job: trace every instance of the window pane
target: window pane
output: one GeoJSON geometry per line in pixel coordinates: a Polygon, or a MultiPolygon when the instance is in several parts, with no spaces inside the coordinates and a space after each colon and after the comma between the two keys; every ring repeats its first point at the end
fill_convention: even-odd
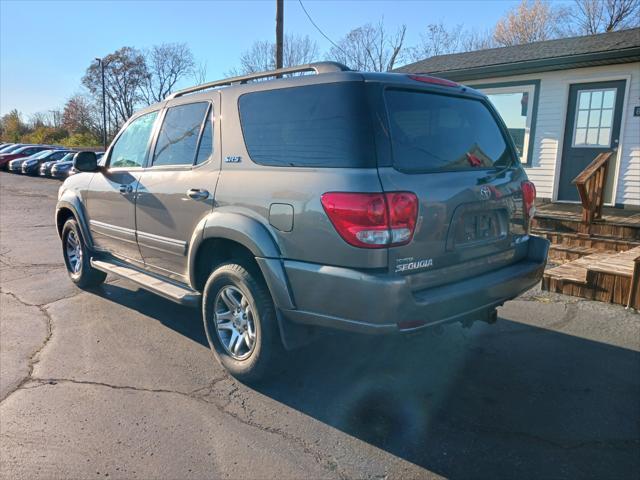
{"type": "Polygon", "coordinates": [[[581,129],[577,129],[576,132],[575,145],[584,145],[585,143],[586,133],[586,129],[582,128],[581,129]]]}
{"type": "Polygon", "coordinates": [[[605,92],[604,91],[603,103],[602,107],[605,108],[613,108],[614,104],[615,96],[615,90],[610,90],[605,92]]]}
{"type": "Polygon", "coordinates": [[[590,113],[588,126],[591,127],[597,127],[599,126],[600,116],[600,111],[598,110],[591,110],[590,113]]]}
{"type": "Polygon", "coordinates": [[[213,152],[213,132],[211,118],[211,113],[209,113],[200,143],[200,144],[196,161],[196,164],[201,164],[208,160],[213,152]]]}
{"type": "Polygon", "coordinates": [[[374,165],[372,122],[363,85],[359,82],[348,82],[281,89],[250,93],[241,96],[239,102],[241,122],[248,153],[253,161],[265,165],[303,167],[362,167],[374,165]]]}
{"type": "Polygon", "coordinates": [[[112,149],[110,167],[139,167],[143,165],[147,150],[149,138],[158,112],[156,111],[139,117],[131,123],[121,135],[112,149]]]}
{"type": "Polygon", "coordinates": [[[597,109],[601,108],[602,100],[602,91],[594,91],[596,92],[592,92],[591,99],[591,109],[597,109]]]}
{"type": "Polygon", "coordinates": [[[579,97],[580,97],[579,102],[579,108],[582,109],[588,109],[590,105],[590,92],[580,92],[579,97]]]}
{"type": "Polygon", "coordinates": [[[529,92],[516,92],[518,93],[495,94],[489,94],[488,97],[499,113],[506,125],[520,155],[524,152],[524,145],[526,134],[529,96],[529,92]]]}
{"type": "Polygon", "coordinates": [[[489,168],[511,162],[512,157],[502,132],[489,110],[482,102],[470,99],[429,93],[391,90],[385,94],[389,115],[391,140],[395,166],[404,171],[439,171],[462,170],[474,168],[489,168]]]}
{"type": "Polygon", "coordinates": [[[608,147],[610,144],[610,135],[611,129],[609,128],[602,128],[600,130],[598,143],[601,147],[602,146],[608,147]]]}
{"type": "Polygon", "coordinates": [[[581,110],[578,112],[577,125],[577,126],[583,128],[587,126],[587,122],[589,114],[589,110],[581,110]]]}
{"type": "Polygon", "coordinates": [[[612,115],[613,111],[611,110],[603,110],[601,113],[601,127],[610,127],[612,124],[612,115]]]}
{"type": "Polygon", "coordinates": [[[153,165],[192,165],[195,158],[198,137],[204,116],[209,104],[203,102],[170,107],[166,114],[159,134],[154,157],[153,165]]]}
{"type": "Polygon", "coordinates": [[[587,131],[587,142],[585,142],[589,145],[597,145],[598,141],[598,128],[589,128],[587,131]]]}

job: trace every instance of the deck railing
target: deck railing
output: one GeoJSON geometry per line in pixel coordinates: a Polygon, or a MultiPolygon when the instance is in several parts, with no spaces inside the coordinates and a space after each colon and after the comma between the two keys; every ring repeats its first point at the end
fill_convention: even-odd
{"type": "Polygon", "coordinates": [[[608,163],[614,152],[609,151],[599,154],[573,181],[577,188],[581,200],[582,208],[582,220],[587,226],[591,224],[593,220],[601,218],[604,199],[604,191],[606,183],[608,163]]]}

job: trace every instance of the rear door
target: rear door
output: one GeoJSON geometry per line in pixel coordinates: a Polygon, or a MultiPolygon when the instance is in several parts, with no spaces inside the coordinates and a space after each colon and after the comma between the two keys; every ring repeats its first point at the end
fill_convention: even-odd
{"type": "Polygon", "coordinates": [[[419,200],[419,215],[413,239],[408,245],[392,248],[389,252],[389,269],[399,274],[416,274],[412,280],[414,289],[423,288],[466,278],[512,263],[525,254],[516,246],[526,238],[522,214],[521,182],[527,178],[516,160],[516,153],[497,115],[483,99],[474,95],[448,94],[445,87],[437,91],[387,88],[383,94],[386,108],[390,154],[389,165],[378,168],[384,191],[407,191],[416,193],[419,200]]]}
{"type": "Polygon", "coordinates": [[[185,281],[188,273],[188,248],[197,224],[213,209],[214,193],[221,164],[214,154],[214,137],[214,105],[208,101],[191,101],[182,99],[169,105],[164,114],[155,145],[148,167],[142,173],[137,190],[136,207],[136,225],[138,244],[146,266],[156,269],[161,273],[185,281]]]}

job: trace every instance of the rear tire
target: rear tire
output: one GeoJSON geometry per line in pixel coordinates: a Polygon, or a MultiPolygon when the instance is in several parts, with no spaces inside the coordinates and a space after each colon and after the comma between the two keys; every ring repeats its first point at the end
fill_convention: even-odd
{"type": "Polygon", "coordinates": [[[64,225],[62,231],[62,236],[63,255],[68,274],[72,281],[79,287],[84,289],[98,286],[104,282],[107,275],[103,272],[92,267],[90,263],[90,255],[78,225],[75,219],[68,219],[64,225]]]}
{"type": "Polygon", "coordinates": [[[213,354],[225,369],[240,381],[250,383],[262,380],[279,371],[284,351],[280,338],[275,309],[271,296],[261,276],[239,261],[221,265],[214,270],[209,277],[204,288],[203,309],[203,318],[206,335],[213,354]]]}

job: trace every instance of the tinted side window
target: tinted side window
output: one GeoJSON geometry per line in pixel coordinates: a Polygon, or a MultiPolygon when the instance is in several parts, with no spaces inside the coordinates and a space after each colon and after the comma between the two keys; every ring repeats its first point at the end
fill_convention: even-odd
{"type": "Polygon", "coordinates": [[[312,167],[361,167],[375,165],[370,116],[362,82],[348,82],[307,86],[250,93],[240,97],[239,105],[243,134],[248,152],[252,160],[262,165],[312,167]]]}
{"type": "Polygon", "coordinates": [[[144,163],[149,140],[158,111],[140,116],[131,123],[121,135],[118,139],[112,150],[110,157],[110,167],[141,167],[144,163]]]}
{"type": "Polygon", "coordinates": [[[477,168],[490,168],[501,165],[505,165],[513,160],[504,135],[489,109],[479,100],[424,92],[389,90],[385,94],[390,126],[390,131],[394,165],[400,170],[417,172],[463,170],[477,168]]]}
{"type": "Polygon", "coordinates": [[[170,107],[165,116],[158,138],[155,150],[153,165],[193,165],[195,157],[198,139],[203,120],[209,104],[205,103],[195,103],[170,107]]]}
{"type": "Polygon", "coordinates": [[[198,153],[195,164],[200,164],[206,162],[213,153],[213,139],[212,116],[212,112],[210,111],[207,117],[205,126],[202,135],[199,146],[198,153]]]}

